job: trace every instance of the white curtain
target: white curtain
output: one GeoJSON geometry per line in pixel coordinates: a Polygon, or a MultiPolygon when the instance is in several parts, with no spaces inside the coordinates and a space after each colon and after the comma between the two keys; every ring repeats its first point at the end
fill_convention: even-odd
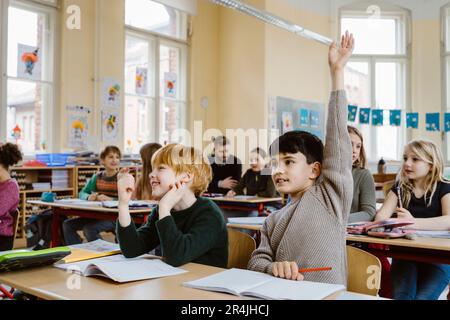
{"type": "Polygon", "coordinates": [[[197,0],[152,0],[168,6],[185,12],[191,15],[195,15],[197,11],[197,0]]]}

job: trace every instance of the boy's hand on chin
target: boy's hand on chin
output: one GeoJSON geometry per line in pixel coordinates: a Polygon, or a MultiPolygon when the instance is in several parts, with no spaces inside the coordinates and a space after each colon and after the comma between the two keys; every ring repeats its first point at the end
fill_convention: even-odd
{"type": "Polygon", "coordinates": [[[177,182],[175,184],[171,186],[170,190],[163,196],[159,202],[159,211],[160,219],[168,215],[170,215],[170,211],[182,198],[184,194],[186,187],[187,187],[185,183],[177,182]]]}

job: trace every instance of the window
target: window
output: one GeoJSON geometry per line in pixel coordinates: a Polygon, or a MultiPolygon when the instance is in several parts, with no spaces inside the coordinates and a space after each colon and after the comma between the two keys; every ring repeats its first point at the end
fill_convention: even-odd
{"type": "MultiPolygon", "coordinates": [[[[444,77],[444,84],[443,88],[445,88],[444,93],[444,103],[443,112],[450,112],[450,4],[443,7],[442,10],[442,40],[443,45],[442,48],[442,56],[443,70],[445,70],[444,77]]],[[[450,159],[450,139],[447,133],[445,136],[444,150],[445,148],[445,156],[447,163],[450,159]]]]}
{"type": "Polygon", "coordinates": [[[174,9],[149,0],[126,0],[126,16],[125,20],[127,28],[125,56],[125,148],[127,152],[137,153],[142,145],[149,142],[171,143],[180,141],[175,135],[177,129],[186,129],[187,88],[187,45],[185,41],[187,26],[185,14],[174,9]]]}
{"type": "Polygon", "coordinates": [[[408,103],[408,64],[409,56],[407,52],[408,44],[408,14],[400,9],[392,10],[385,10],[381,8],[381,15],[377,18],[372,18],[370,14],[360,8],[352,5],[342,9],[340,13],[340,30],[342,35],[347,29],[354,34],[357,40],[354,54],[345,71],[345,85],[350,105],[356,105],[361,108],[383,109],[384,121],[383,127],[372,126],[372,121],[368,124],[360,124],[358,115],[356,125],[363,133],[365,140],[365,148],[371,161],[375,162],[382,157],[387,160],[401,160],[402,154],[402,147],[407,139],[405,121],[408,103]],[[393,109],[402,109],[402,125],[399,127],[389,126],[389,112],[393,109]]]}
{"type": "Polygon", "coordinates": [[[7,26],[2,32],[2,47],[7,49],[1,53],[4,68],[3,72],[2,91],[7,93],[2,96],[1,105],[6,106],[6,110],[2,109],[0,115],[1,128],[0,139],[19,144],[25,154],[32,154],[42,150],[42,145],[51,146],[51,127],[54,101],[53,56],[55,9],[51,7],[19,1],[4,1],[2,11],[3,26],[7,26]]]}

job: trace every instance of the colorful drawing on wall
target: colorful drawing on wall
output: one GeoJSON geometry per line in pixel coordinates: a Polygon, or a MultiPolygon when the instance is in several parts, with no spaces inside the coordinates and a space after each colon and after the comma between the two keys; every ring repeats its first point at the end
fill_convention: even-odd
{"type": "Polygon", "coordinates": [[[440,113],[427,113],[426,116],[426,130],[429,131],[440,131],[440,113]]]}
{"type": "Polygon", "coordinates": [[[406,117],[407,128],[418,129],[419,121],[419,114],[417,113],[408,113],[407,112],[406,117]]]}
{"type": "Polygon", "coordinates": [[[177,78],[177,73],[167,72],[165,73],[164,74],[164,89],[165,97],[174,98],[178,97],[177,96],[177,85],[178,87],[177,78]]]}
{"type": "Polygon", "coordinates": [[[402,114],[401,110],[390,110],[390,125],[393,126],[400,126],[401,124],[401,114],[402,114]]]}
{"type": "Polygon", "coordinates": [[[369,108],[361,108],[360,111],[360,124],[369,124],[370,122],[370,113],[371,109],[369,108]]]}
{"type": "Polygon", "coordinates": [[[450,132],[450,113],[445,113],[444,115],[445,131],[446,132],[450,132]]]}
{"type": "Polygon", "coordinates": [[[314,128],[318,128],[319,126],[319,116],[320,116],[318,111],[311,110],[310,113],[310,127],[314,128]]]}
{"type": "Polygon", "coordinates": [[[376,109],[372,110],[372,125],[377,126],[383,126],[384,122],[384,110],[379,109],[376,109]]]}
{"type": "Polygon", "coordinates": [[[148,85],[147,81],[148,77],[148,69],[146,68],[137,67],[136,69],[135,82],[136,89],[136,94],[147,95],[148,91],[148,85]]]}
{"type": "Polygon", "coordinates": [[[301,126],[306,127],[310,125],[310,110],[306,109],[300,109],[299,112],[299,117],[300,121],[299,122],[299,126],[301,126]]]}
{"type": "Polygon", "coordinates": [[[121,87],[119,83],[119,82],[112,78],[105,78],[103,84],[102,99],[103,107],[111,107],[118,108],[120,107],[121,99],[121,87]]]}
{"type": "Polygon", "coordinates": [[[68,131],[69,129],[68,136],[68,146],[71,148],[85,148],[86,146],[88,134],[88,120],[86,115],[72,114],[68,116],[68,131]]]}
{"type": "Polygon", "coordinates": [[[41,80],[41,60],[39,50],[41,50],[37,47],[27,46],[29,45],[18,44],[18,55],[17,78],[25,78],[35,80],[41,80]]]}
{"type": "Polygon", "coordinates": [[[283,134],[288,132],[293,131],[293,116],[292,112],[283,112],[282,115],[282,132],[283,134]]]}
{"type": "Polygon", "coordinates": [[[356,119],[358,108],[357,106],[349,105],[348,108],[348,121],[351,122],[355,122],[356,120],[356,119]]]}
{"type": "Polygon", "coordinates": [[[113,141],[117,138],[118,132],[118,125],[119,127],[118,119],[119,115],[118,112],[116,112],[102,111],[102,135],[103,141],[113,141]]]}
{"type": "Polygon", "coordinates": [[[14,129],[12,131],[12,135],[11,133],[12,138],[16,141],[16,145],[19,139],[20,140],[22,137],[22,129],[18,126],[20,125],[16,125],[14,129]]]}

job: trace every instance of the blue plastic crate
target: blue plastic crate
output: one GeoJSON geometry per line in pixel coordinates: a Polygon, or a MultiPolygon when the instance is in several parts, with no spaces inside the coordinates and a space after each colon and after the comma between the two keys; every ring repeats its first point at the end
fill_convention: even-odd
{"type": "Polygon", "coordinates": [[[47,164],[47,166],[51,167],[55,167],[64,166],[67,164],[67,159],[69,156],[69,154],[57,153],[53,153],[55,154],[37,154],[36,156],[36,160],[40,161],[47,164]]]}

